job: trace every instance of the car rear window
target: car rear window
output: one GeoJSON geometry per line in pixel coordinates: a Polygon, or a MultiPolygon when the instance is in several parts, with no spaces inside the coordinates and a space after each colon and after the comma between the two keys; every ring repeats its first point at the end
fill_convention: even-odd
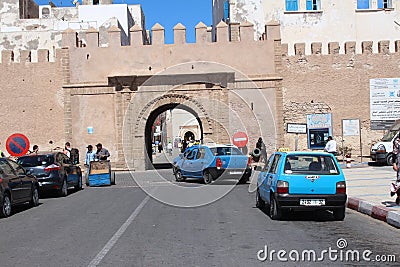
{"type": "Polygon", "coordinates": [[[50,165],[54,163],[54,157],[51,155],[33,155],[35,156],[30,156],[22,157],[18,159],[17,163],[21,164],[24,167],[31,167],[42,166],[46,166],[50,165]]]}
{"type": "Polygon", "coordinates": [[[241,151],[235,147],[212,147],[214,148],[210,148],[210,149],[214,156],[234,155],[243,155],[241,151]]]}
{"type": "Polygon", "coordinates": [[[287,155],[285,163],[284,172],[287,174],[294,174],[298,173],[305,174],[303,173],[326,175],[339,174],[339,170],[331,155],[287,155]]]}

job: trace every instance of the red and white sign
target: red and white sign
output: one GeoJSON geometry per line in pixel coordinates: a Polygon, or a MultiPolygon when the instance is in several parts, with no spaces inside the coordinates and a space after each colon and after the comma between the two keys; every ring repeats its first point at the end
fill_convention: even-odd
{"type": "Polygon", "coordinates": [[[236,132],[233,136],[232,138],[233,144],[240,148],[246,146],[248,142],[248,137],[246,133],[244,132],[236,132]]]}

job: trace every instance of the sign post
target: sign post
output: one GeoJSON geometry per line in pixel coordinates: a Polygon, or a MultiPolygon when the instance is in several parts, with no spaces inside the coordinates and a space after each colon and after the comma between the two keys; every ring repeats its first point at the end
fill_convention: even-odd
{"type": "Polygon", "coordinates": [[[298,134],[306,134],[307,132],[307,124],[301,124],[291,123],[287,123],[287,133],[294,133],[296,134],[295,145],[295,151],[299,150],[298,149],[298,134]]]}
{"type": "Polygon", "coordinates": [[[11,156],[19,157],[25,155],[29,150],[30,145],[29,140],[25,135],[19,133],[15,133],[8,137],[6,141],[6,148],[8,152],[11,156]]]}

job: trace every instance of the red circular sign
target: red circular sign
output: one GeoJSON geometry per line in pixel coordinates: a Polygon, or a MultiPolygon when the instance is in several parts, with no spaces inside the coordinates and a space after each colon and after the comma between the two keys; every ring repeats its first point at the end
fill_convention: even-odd
{"type": "Polygon", "coordinates": [[[248,142],[248,137],[246,133],[244,132],[236,132],[233,136],[232,138],[233,144],[240,148],[246,146],[248,142]]]}
{"type": "Polygon", "coordinates": [[[6,143],[6,148],[8,152],[11,156],[13,156],[17,157],[25,155],[29,150],[30,145],[29,140],[26,136],[22,134],[16,133],[7,138],[6,143]]]}

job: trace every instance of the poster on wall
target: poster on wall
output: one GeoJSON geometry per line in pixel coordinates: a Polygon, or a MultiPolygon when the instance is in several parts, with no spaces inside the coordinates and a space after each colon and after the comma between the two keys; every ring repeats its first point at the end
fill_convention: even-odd
{"type": "Polygon", "coordinates": [[[370,79],[370,110],[371,130],[386,130],[393,124],[395,120],[400,119],[400,78],[382,78],[380,79],[370,79]]]}
{"type": "Polygon", "coordinates": [[[344,119],[343,118],[342,123],[343,136],[359,136],[360,134],[360,123],[359,119],[344,119]]]}
{"type": "Polygon", "coordinates": [[[307,115],[307,126],[308,148],[310,149],[323,149],[327,142],[328,136],[332,135],[332,116],[330,112],[325,114],[311,114],[307,115]]]}

